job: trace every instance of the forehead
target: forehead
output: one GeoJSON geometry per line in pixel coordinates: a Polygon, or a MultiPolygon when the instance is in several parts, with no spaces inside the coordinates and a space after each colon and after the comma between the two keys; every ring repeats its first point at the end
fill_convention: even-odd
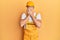
{"type": "Polygon", "coordinates": [[[32,6],[28,6],[30,7],[26,7],[29,8],[35,8],[32,6]]]}

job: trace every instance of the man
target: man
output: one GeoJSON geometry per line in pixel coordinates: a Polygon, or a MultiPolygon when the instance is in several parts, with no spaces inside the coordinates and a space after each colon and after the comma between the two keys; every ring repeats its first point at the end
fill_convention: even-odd
{"type": "Polygon", "coordinates": [[[38,30],[41,26],[41,17],[40,13],[36,14],[38,13],[34,12],[34,3],[31,1],[27,2],[27,6],[26,4],[27,10],[27,14],[23,13],[22,13],[20,25],[22,26],[20,27],[24,27],[24,40],[38,40],[39,38],[39,34],[38,36],[39,31],[38,30]]]}

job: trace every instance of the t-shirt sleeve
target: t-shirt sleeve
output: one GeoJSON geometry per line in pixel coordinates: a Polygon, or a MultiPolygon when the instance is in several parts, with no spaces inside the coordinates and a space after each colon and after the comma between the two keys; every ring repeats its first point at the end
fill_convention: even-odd
{"type": "Polygon", "coordinates": [[[26,18],[26,14],[24,12],[23,14],[22,12],[21,19],[25,19],[26,18]]]}
{"type": "Polygon", "coordinates": [[[37,20],[41,20],[41,14],[39,12],[36,17],[37,20]]]}

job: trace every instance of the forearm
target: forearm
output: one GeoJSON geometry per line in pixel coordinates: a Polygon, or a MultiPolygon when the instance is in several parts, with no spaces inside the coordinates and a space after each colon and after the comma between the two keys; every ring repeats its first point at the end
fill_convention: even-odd
{"type": "Polygon", "coordinates": [[[21,21],[21,27],[23,27],[26,23],[28,19],[28,16],[26,19],[22,20],[21,21]]]}
{"type": "Polygon", "coordinates": [[[20,24],[21,24],[21,26],[22,28],[25,24],[27,20],[22,20],[20,24]]]}
{"type": "Polygon", "coordinates": [[[33,15],[32,17],[33,21],[37,27],[40,27],[41,26],[41,22],[37,20],[33,15]]]}

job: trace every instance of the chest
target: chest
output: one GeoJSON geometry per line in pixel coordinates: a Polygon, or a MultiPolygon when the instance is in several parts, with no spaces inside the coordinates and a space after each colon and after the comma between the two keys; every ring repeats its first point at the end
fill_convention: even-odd
{"type": "MultiPolygon", "coordinates": [[[[33,22],[33,18],[30,16],[28,20],[28,22],[33,22]]],[[[36,17],[36,13],[35,12],[33,16],[36,17]]]]}
{"type": "Polygon", "coordinates": [[[28,20],[28,22],[33,22],[33,20],[31,16],[30,16],[28,20]]]}

